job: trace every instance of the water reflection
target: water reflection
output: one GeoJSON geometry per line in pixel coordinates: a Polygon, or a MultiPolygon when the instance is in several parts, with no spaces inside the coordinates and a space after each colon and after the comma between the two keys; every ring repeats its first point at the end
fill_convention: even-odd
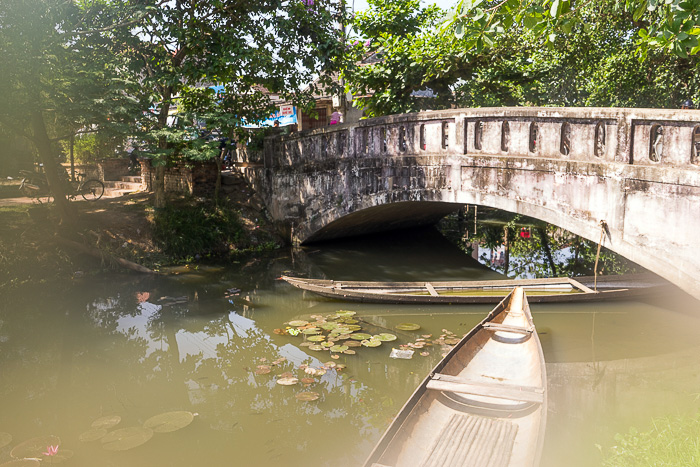
{"type": "MultiPolygon", "coordinates": [[[[275,279],[287,271],[337,279],[426,280],[500,277],[431,230],[420,231],[316,246],[225,267],[183,270],[177,275],[150,278],[115,275],[21,290],[3,297],[0,313],[0,431],[13,434],[13,443],[0,450],[0,463],[9,460],[9,448],[28,438],[51,434],[61,436],[62,448],[74,450],[73,466],[308,465],[352,466],[361,463],[386,426],[440,356],[441,348],[430,348],[430,355],[402,361],[388,358],[391,344],[341,357],[337,362],[348,365],[343,371],[329,370],[308,388],[280,386],[274,382],[285,371],[301,376],[300,365],[322,366],[331,356],[299,346],[301,339],[273,333],[286,322],[350,308],[376,329],[394,330],[403,344],[416,336],[395,331],[398,323],[415,322],[422,326],[420,333],[439,335],[444,328],[462,335],[483,318],[490,306],[445,307],[347,304],[313,297],[275,279]],[[155,414],[182,409],[199,414],[192,424],[178,432],[157,434],[143,446],[124,452],[106,452],[98,443],[80,443],[78,438],[98,416],[117,414],[123,418],[119,427],[138,426],[155,414]],[[319,401],[299,402],[294,395],[309,390],[320,393],[319,401]],[[255,374],[255,367],[285,358],[267,374],[255,374]],[[234,286],[242,293],[228,297],[226,291],[234,286]]],[[[667,302],[663,305],[633,302],[606,304],[532,307],[550,371],[550,418],[545,465],[592,465],[598,457],[595,443],[610,445],[613,433],[671,410],[695,410],[692,394],[700,368],[696,337],[700,328],[696,303],[681,308],[667,302]]]]}

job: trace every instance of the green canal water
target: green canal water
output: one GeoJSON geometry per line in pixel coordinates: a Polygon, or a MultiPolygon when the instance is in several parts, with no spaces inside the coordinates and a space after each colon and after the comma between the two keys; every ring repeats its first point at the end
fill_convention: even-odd
{"type": "MultiPolygon", "coordinates": [[[[313,246],[223,266],[177,269],[165,276],[113,275],[75,278],[68,283],[43,284],[5,294],[0,302],[0,431],[13,437],[0,451],[0,464],[11,460],[10,449],[28,439],[51,435],[61,438],[59,453],[73,451],[68,466],[359,466],[402,405],[445,351],[438,345],[417,350],[410,360],[390,358],[391,349],[423,335],[439,336],[446,330],[462,336],[485,316],[491,306],[437,306],[349,304],[317,298],[276,279],[284,273],[348,280],[421,280],[486,279],[498,277],[429,230],[358,241],[313,246]],[[290,321],[330,314],[350,309],[370,333],[393,332],[399,339],[374,348],[357,347],[355,355],[342,355],[334,361],[328,352],[315,352],[302,345],[303,337],[277,334],[290,321]],[[120,416],[120,423],[109,430],[141,426],[151,417],[174,410],[195,413],[194,421],[180,430],[155,434],[143,444],[126,450],[107,450],[101,441],[80,441],[95,420],[105,416],[120,416]],[[276,384],[284,372],[316,380],[307,387],[276,384]],[[326,361],[346,366],[340,371],[330,367],[321,375],[307,375],[305,365],[320,370],[326,361]],[[418,323],[422,328],[417,332],[395,331],[397,324],[418,323]],[[318,392],[318,401],[297,401],[297,393],[318,392]],[[240,288],[240,294],[226,297],[229,288],[240,288]],[[267,364],[271,372],[258,371],[267,364]]],[[[700,307],[697,302],[666,296],[653,301],[531,306],[543,345],[549,378],[549,411],[543,466],[587,466],[600,464],[600,449],[614,445],[614,435],[633,426],[646,430],[653,417],[697,412],[700,383],[700,307]]]]}

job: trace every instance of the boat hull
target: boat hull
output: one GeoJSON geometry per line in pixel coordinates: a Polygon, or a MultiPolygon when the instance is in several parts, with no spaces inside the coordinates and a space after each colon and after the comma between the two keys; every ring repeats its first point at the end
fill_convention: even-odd
{"type": "Polygon", "coordinates": [[[415,304],[498,304],[514,286],[523,286],[527,292],[529,303],[571,303],[630,299],[658,294],[668,290],[669,286],[658,281],[650,282],[636,282],[632,276],[601,279],[596,291],[592,290],[594,278],[582,278],[575,280],[567,278],[551,279],[435,282],[368,282],[352,281],[344,282],[328,280],[298,278],[283,275],[284,280],[296,287],[332,299],[346,301],[372,303],[415,304]],[[567,286],[571,289],[570,294],[560,289],[567,286]]]}
{"type": "Polygon", "coordinates": [[[414,393],[391,424],[365,463],[365,467],[442,466],[536,466],[539,462],[544,436],[547,408],[545,364],[540,342],[534,327],[523,291],[516,289],[477,326],[459,342],[435,368],[414,393]],[[519,311],[511,306],[521,304],[519,311]]]}

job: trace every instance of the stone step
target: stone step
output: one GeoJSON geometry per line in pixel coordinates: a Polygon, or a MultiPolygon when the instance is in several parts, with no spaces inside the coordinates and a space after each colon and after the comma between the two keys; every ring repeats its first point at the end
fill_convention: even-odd
{"type": "Polygon", "coordinates": [[[125,182],[136,183],[140,183],[143,181],[142,180],[141,176],[122,176],[121,179],[121,181],[125,182]]]}
{"type": "Polygon", "coordinates": [[[105,181],[104,183],[106,189],[116,190],[126,190],[137,191],[141,186],[140,182],[116,181],[105,181]]]}

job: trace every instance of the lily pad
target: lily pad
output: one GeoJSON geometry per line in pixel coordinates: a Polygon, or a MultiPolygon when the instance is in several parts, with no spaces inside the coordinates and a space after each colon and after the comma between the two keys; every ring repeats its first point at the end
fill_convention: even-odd
{"type": "Polygon", "coordinates": [[[356,351],[350,349],[346,349],[346,350],[342,352],[345,354],[352,355],[356,354],[356,351]]]}
{"type": "Polygon", "coordinates": [[[336,329],[338,326],[338,324],[334,322],[328,322],[321,324],[320,326],[318,326],[327,331],[330,331],[336,329]]]}
{"type": "Polygon", "coordinates": [[[121,417],[118,415],[112,415],[110,416],[104,416],[99,418],[92,422],[91,427],[97,429],[102,428],[108,430],[113,427],[117,425],[121,422],[121,417]]]}
{"type": "Polygon", "coordinates": [[[382,333],[374,337],[384,342],[386,342],[393,341],[397,339],[397,336],[393,334],[387,333],[382,333]]]}
{"type": "Polygon", "coordinates": [[[101,428],[94,428],[79,435],[78,439],[82,442],[93,442],[99,440],[107,434],[107,429],[101,428]]]}
{"type": "Polygon", "coordinates": [[[350,317],[356,315],[356,313],[357,312],[353,311],[340,310],[336,312],[336,316],[339,317],[345,318],[346,317],[350,317]]]}
{"type": "Polygon", "coordinates": [[[362,341],[362,345],[366,347],[377,347],[381,345],[383,343],[378,339],[370,339],[368,340],[364,340],[362,341]]]}
{"type": "Polygon", "coordinates": [[[349,349],[348,348],[348,347],[344,345],[335,345],[330,348],[331,353],[332,352],[343,352],[349,349]]]}
{"type": "Polygon", "coordinates": [[[304,392],[298,393],[295,397],[300,401],[304,401],[306,402],[318,400],[320,396],[317,392],[304,392]]]}
{"type": "Polygon", "coordinates": [[[13,438],[11,434],[4,432],[0,432],[0,448],[2,448],[10,444],[13,438]]]}
{"type": "Polygon", "coordinates": [[[353,340],[349,340],[343,343],[348,347],[360,347],[361,345],[362,344],[358,341],[353,340]]]}
{"type": "Polygon", "coordinates": [[[325,340],[325,336],[321,335],[312,335],[308,337],[307,336],[307,340],[314,342],[321,342],[321,341],[325,340]]]}
{"type": "Polygon", "coordinates": [[[445,338],[444,340],[445,344],[450,345],[456,345],[462,339],[456,338],[445,338]]]}
{"type": "Polygon", "coordinates": [[[421,328],[421,326],[417,324],[413,323],[402,323],[398,325],[397,324],[396,329],[403,331],[415,331],[421,328]]]}
{"type": "Polygon", "coordinates": [[[0,467],[37,467],[41,465],[41,462],[37,459],[19,459],[0,464],[0,467]]]}
{"type": "Polygon", "coordinates": [[[271,367],[268,365],[258,365],[255,371],[255,374],[261,375],[270,373],[271,371],[271,367]]]}
{"type": "Polygon", "coordinates": [[[303,334],[307,335],[311,335],[320,334],[320,332],[319,328],[314,328],[308,328],[301,331],[303,334]]]}
{"type": "Polygon", "coordinates": [[[313,384],[317,382],[316,379],[308,377],[305,377],[300,380],[302,384],[308,385],[313,384]]]}
{"type": "Polygon", "coordinates": [[[281,378],[277,380],[277,384],[287,386],[295,385],[300,381],[295,377],[284,377],[286,378],[281,378]]]}
{"type": "Polygon", "coordinates": [[[10,456],[16,459],[31,458],[40,458],[44,457],[43,454],[50,446],[59,446],[61,442],[59,437],[52,435],[50,436],[36,437],[23,442],[12,449],[10,453],[10,456]]]}
{"type": "Polygon", "coordinates": [[[309,350],[317,351],[321,351],[325,348],[321,345],[318,344],[308,345],[309,350]]]}
{"type": "Polygon", "coordinates": [[[172,411],[153,416],[144,422],[144,427],[151,429],[155,432],[160,433],[166,433],[176,431],[189,425],[194,420],[194,413],[187,411],[172,411]]]}
{"type": "Polygon", "coordinates": [[[142,445],[151,439],[154,433],[152,429],[144,427],[126,427],[109,433],[101,439],[101,443],[104,449],[111,451],[122,451],[131,449],[142,445]]]}
{"type": "Polygon", "coordinates": [[[46,452],[41,458],[42,464],[60,464],[64,462],[73,457],[74,452],[70,450],[60,449],[61,450],[57,450],[50,453],[46,452]]]}
{"type": "Polygon", "coordinates": [[[370,334],[362,333],[356,333],[352,335],[351,334],[350,338],[356,340],[361,340],[359,341],[371,339],[369,338],[373,337],[370,334]]]}
{"type": "Polygon", "coordinates": [[[304,326],[308,324],[309,324],[309,322],[304,320],[294,320],[287,323],[291,326],[296,327],[304,326]]]}
{"type": "Polygon", "coordinates": [[[348,324],[344,326],[346,327],[344,328],[351,332],[353,332],[361,330],[361,326],[354,324],[348,324]]]}

